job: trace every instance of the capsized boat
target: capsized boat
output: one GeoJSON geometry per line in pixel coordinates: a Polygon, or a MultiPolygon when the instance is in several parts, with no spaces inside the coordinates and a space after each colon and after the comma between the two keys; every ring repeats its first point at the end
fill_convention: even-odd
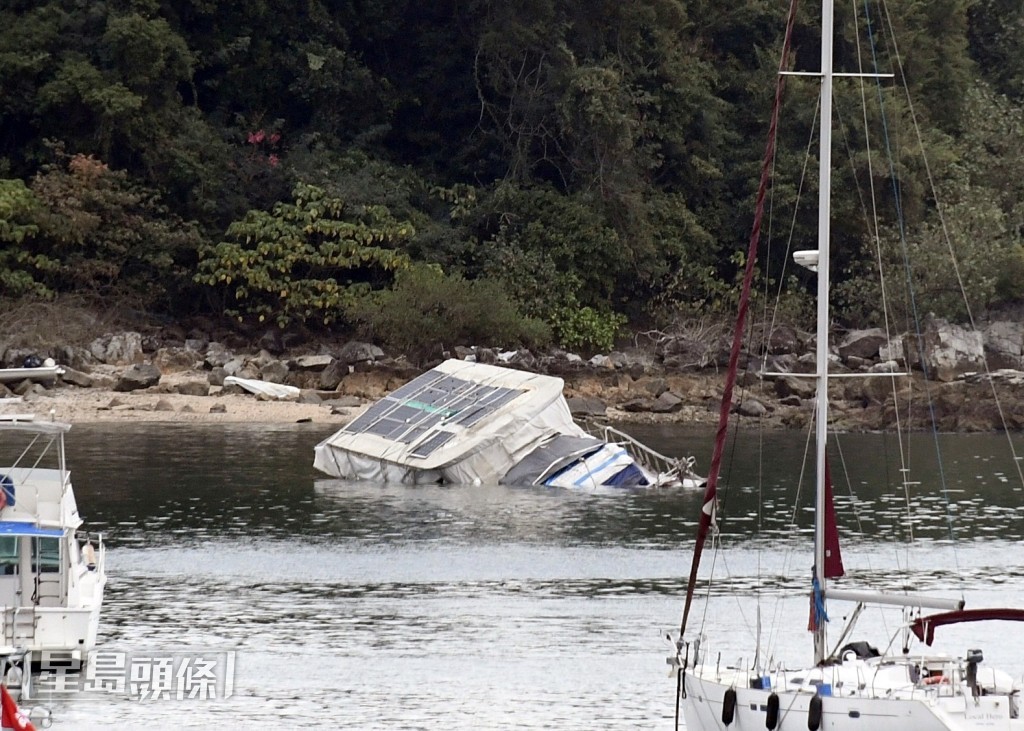
{"type": "Polygon", "coordinates": [[[541,485],[585,489],[602,487],[699,486],[704,482],[692,469],[693,459],[670,460],[621,433],[613,441],[593,435],[573,420],[560,378],[486,364],[450,359],[421,375],[370,406],[365,412],[315,447],[314,467],[333,477],[412,484],[427,483],[541,485]]]}
{"type": "MultiPolygon", "coordinates": [[[[810,602],[807,628],[813,635],[813,664],[791,667],[773,659],[783,648],[762,655],[760,612],[746,660],[723,665],[710,635],[714,627],[688,625],[705,540],[716,533],[719,510],[718,477],[722,458],[762,211],[756,213],[716,441],[701,511],[681,625],[669,662],[676,679],[676,723],[681,709],[687,731],[733,729],[828,729],[838,731],[962,731],[987,729],[1024,730],[1020,709],[1020,684],[1008,673],[985,664],[983,643],[974,638],[963,644],[964,651],[951,656],[931,650],[936,629],[949,625],[997,621],[1024,622],[1024,611],[1011,608],[965,608],[964,598],[846,585],[827,458],[830,433],[829,369],[830,219],[831,99],[833,72],[833,1],[823,0],[821,10],[820,120],[818,249],[794,254],[795,261],[817,273],[817,329],[815,373],[805,375],[816,382],[814,409],[814,467],[815,483],[813,551],[807,558],[805,579],[810,602]],[[904,618],[887,643],[850,640],[857,619],[868,608],[900,607],[904,618]],[[829,619],[837,620],[844,605],[845,626],[830,638],[829,619]]],[[[769,141],[758,198],[763,201],[774,151],[769,141]]],[[[789,40],[796,14],[792,3],[782,59],[789,59],[789,40]]],[[[903,466],[901,492],[914,485],[903,466]]],[[[805,615],[781,620],[790,627],[803,624],[805,615]]],[[[909,374],[892,372],[882,376],[899,383],[909,374]]],[[[870,29],[884,24],[869,16],[861,24],[870,29]]],[[[779,96],[777,92],[771,128],[777,127],[779,96]]],[[[944,574],[953,583],[957,573],[952,565],[944,574]]],[[[879,73],[842,75],[877,79],[879,73]]],[[[765,372],[766,377],[798,375],[765,372]]],[[[752,615],[750,596],[743,596],[752,615]]],[[[999,635],[992,634],[989,641],[999,643],[999,635]]]]}
{"type": "Polygon", "coordinates": [[[90,536],[81,532],[82,525],[66,462],[64,437],[72,425],[60,422],[35,420],[32,415],[0,415],[0,589],[1,657],[24,657],[27,653],[34,663],[46,657],[50,661],[85,661],[85,654],[95,647],[106,579],[103,535],[90,536]]]}

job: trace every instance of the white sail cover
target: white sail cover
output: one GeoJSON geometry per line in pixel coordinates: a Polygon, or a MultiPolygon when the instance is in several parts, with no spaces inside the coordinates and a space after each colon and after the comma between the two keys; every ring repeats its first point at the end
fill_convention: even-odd
{"type": "Polygon", "coordinates": [[[376,402],[364,413],[315,447],[314,468],[335,477],[411,484],[443,481],[449,483],[496,483],[517,463],[546,440],[559,434],[586,438],[586,432],[574,422],[563,394],[563,382],[560,378],[460,360],[447,360],[376,402]]]}

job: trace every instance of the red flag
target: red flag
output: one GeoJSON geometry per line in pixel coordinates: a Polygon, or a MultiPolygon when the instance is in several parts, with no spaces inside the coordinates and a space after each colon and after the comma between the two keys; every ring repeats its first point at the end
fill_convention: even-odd
{"type": "Polygon", "coordinates": [[[5,685],[0,685],[0,727],[5,730],[10,729],[14,731],[36,731],[34,725],[29,721],[27,716],[20,711],[16,703],[9,693],[5,685]]]}

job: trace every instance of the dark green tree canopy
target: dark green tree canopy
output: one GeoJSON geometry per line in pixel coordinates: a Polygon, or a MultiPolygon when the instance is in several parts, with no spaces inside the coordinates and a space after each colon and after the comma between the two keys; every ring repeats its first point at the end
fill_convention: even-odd
{"type": "MultiPolygon", "coordinates": [[[[149,304],[175,314],[200,308],[275,321],[347,324],[339,306],[395,286],[395,273],[414,265],[440,268],[443,286],[458,293],[477,280],[510,298],[511,311],[542,320],[560,342],[606,342],[624,320],[641,327],[679,313],[722,309],[747,237],[778,65],[785,7],[766,0],[593,0],[442,0],[432,3],[397,0],[219,3],[202,0],[10,0],[0,6],[0,276],[5,296],[59,292],[75,274],[99,292],[130,296],[163,292],[149,304]],[[85,190],[81,175],[89,164],[100,172],[96,189],[85,190]]],[[[891,73],[910,90],[863,88],[845,79],[836,89],[838,286],[850,294],[844,316],[857,321],[866,248],[877,228],[904,228],[922,248],[933,243],[938,207],[929,176],[973,222],[965,247],[984,231],[999,242],[1004,271],[1015,271],[1024,212],[1014,192],[1024,88],[1024,8],[1009,0],[871,1],[837,8],[836,62],[843,70],[891,73]],[[902,207],[881,209],[877,225],[864,215],[871,191],[896,182],[902,207]],[[932,162],[930,170],[917,161],[922,147],[932,162]],[[852,152],[871,139],[872,153],[852,152]]],[[[797,202],[814,199],[815,82],[797,78],[788,84],[771,196],[780,220],[793,220],[793,241],[813,237],[813,211],[797,202]]],[[[816,6],[804,3],[797,18],[791,66],[808,72],[817,68],[820,46],[816,6]]],[[[761,273],[800,295],[810,281],[789,277],[784,255],[766,249],[761,273]]],[[[978,254],[977,285],[994,302],[1018,297],[1012,278],[986,275],[978,254]]],[[[428,279],[405,277],[406,293],[428,279]]]]}

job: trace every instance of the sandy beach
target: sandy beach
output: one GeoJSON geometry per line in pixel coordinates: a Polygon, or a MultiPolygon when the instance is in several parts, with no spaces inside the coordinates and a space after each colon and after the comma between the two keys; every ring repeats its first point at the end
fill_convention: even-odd
{"type": "MultiPolygon", "coordinates": [[[[343,425],[364,411],[373,399],[364,399],[360,405],[343,407],[331,402],[311,403],[306,400],[278,400],[214,386],[206,397],[176,392],[179,384],[207,381],[208,371],[189,370],[163,374],[158,385],[143,390],[119,392],[103,387],[84,388],[63,384],[17,398],[0,398],[0,415],[31,414],[37,419],[50,419],[77,424],[118,422],[127,424],[149,422],[236,423],[244,422],[273,424],[316,423],[343,425]]],[[[703,403],[688,403],[674,413],[628,413],[608,403],[606,415],[611,422],[665,422],[712,423],[715,416],[703,403]]],[[[599,378],[566,387],[566,395],[594,396],[605,388],[599,378]]],[[[103,366],[96,371],[114,373],[114,368],[103,366]]]]}
{"type": "Polygon", "coordinates": [[[278,424],[308,422],[342,425],[354,417],[360,408],[337,409],[328,404],[302,403],[290,400],[270,400],[250,394],[222,393],[220,388],[212,387],[209,396],[194,396],[173,392],[175,384],[186,381],[206,380],[206,373],[184,372],[164,376],[156,387],[140,391],[118,392],[101,388],[80,388],[64,385],[22,398],[0,399],[0,415],[21,414],[34,414],[37,419],[52,419],[76,424],[106,422],[136,423],[141,422],[185,422],[224,423],[245,422],[278,424]]]}

